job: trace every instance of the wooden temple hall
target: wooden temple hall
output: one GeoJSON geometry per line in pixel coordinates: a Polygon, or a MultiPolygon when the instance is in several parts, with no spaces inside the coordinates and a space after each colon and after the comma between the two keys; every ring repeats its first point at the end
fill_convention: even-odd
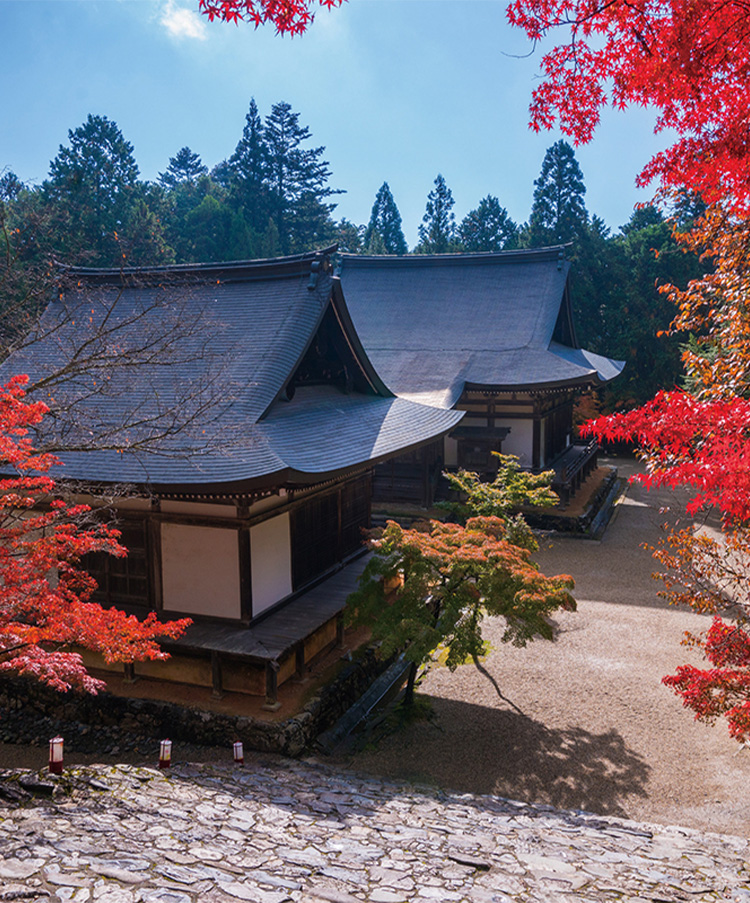
{"type": "MultiPolygon", "coordinates": [[[[279,684],[305,672],[313,658],[342,639],[342,611],[362,569],[364,531],[370,526],[371,497],[429,505],[442,468],[462,466],[491,476],[494,449],[515,454],[530,468],[556,467],[564,486],[589,464],[595,451],[572,440],[572,403],[577,390],[615,378],[623,364],[584,351],[577,346],[568,293],[569,266],[560,249],[435,257],[343,257],[340,275],[334,277],[329,250],[273,260],[121,270],[76,269],[64,271],[59,294],[48,306],[29,344],[3,363],[5,374],[28,373],[32,384],[49,384],[49,394],[38,394],[54,411],[42,424],[54,447],[66,449],[57,479],[70,480],[78,495],[98,506],[107,497],[129,552],[128,557],[93,556],[87,563],[99,584],[98,601],[141,615],[154,610],[163,620],[188,615],[194,622],[180,639],[165,645],[173,656],[168,662],[139,663],[125,674],[174,681],[191,686],[258,694],[273,709],[279,684]]],[[[88,657],[88,666],[103,668],[105,662],[88,657]]]]}
{"type": "Polygon", "coordinates": [[[573,432],[573,406],[577,393],[607,382],[619,374],[625,364],[584,350],[577,343],[569,295],[570,263],[565,259],[563,246],[539,249],[480,254],[416,255],[403,257],[342,255],[338,272],[356,330],[369,357],[388,387],[401,398],[467,414],[448,434],[423,447],[390,459],[375,468],[375,499],[382,503],[432,504],[443,469],[460,468],[478,472],[491,479],[498,466],[492,450],[518,456],[521,465],[534,471],[555,469],[553,487],[565,502],[596,463],[597,444],[577,444],[573,432]]]}
{"type": "MultiPolygon", "coordinates": [[[[128,557],[92,556],[88,564],[99,585],[97,601],[139,614],[155,611],[164,619],[188,615],[194,622],[179,640],[164,645],[173,655],[167,662],[138,663],[125,670],[128,678],[147,677],[265,696],[267,707],[277,706],[276,688],[290,676],[303,674],[311,659],[341,639],[343,606],[361,571],[364,531],[369,527],[373,467],[439,440],[459,423],[462,412],[397,396],[385,384],[362,347],[329,259],[330,251],[268,261],[171,267],[137,271],[68,270],[59,296],[49,304],[28,352],[16,354],[4,364],[6,373],[29,372],[32,384],[66,367],[66,381],[57,383],[49,401],[61,413],[45,421],[59,447],[80,449],[92,435],[91,449],[63,452],[59,479],[74,481],[81,499],[110,497],[128,557]],[[98,344],[101,354],[86,365],[84,357],[98,344]]],[[[104,668],[104,661],[88,656],[89,667],[104,668]]]]}

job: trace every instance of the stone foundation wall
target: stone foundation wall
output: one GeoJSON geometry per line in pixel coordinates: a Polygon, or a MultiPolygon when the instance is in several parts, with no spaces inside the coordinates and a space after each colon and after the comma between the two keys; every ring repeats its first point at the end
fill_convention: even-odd
{"type": "Polygon", "coordinates": [[[0,681],[0,741],[44,746],[57,733],[65,738],[66,749],[84,752],[115,753],[133,750],[153,755],[154,744],[166,737],[178,744],[230,747],[235,740],[241,740],[248,749],[299,756],[322,731],[328,728],[359,698],[385,666],[369,651],[354,662],[348,664],[335,680],[328,684],[295,715],[284,721],[266,722],[247,717],[232,716],[159,701],[119,697],[106,692],[91,696],[71,692],[60,694],[28,679],[4,676],[0,681]]]}
{"type": "Polygon", "coordinates": [[[610,472],[603,481],[596,494],[591,500],[585,512],[577,517],[569,517],[563,513],[558,515],[548,514],[540,515],[531,509],[524,511],[524,517],[531,528],[542,530],[553,530],[563,533],[585,535],[589,532],[593,522],[613,488],[617,480],[617,468],[610,468],[610,472]]]}

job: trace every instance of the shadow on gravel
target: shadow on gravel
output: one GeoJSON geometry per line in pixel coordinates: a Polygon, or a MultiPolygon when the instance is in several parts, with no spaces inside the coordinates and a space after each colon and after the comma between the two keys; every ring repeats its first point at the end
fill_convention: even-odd
{"type": "Polygon", "coordinates": [[[626,797],[646,797],[650,767],[642,757],[627,746],[618,732],[593,733],[577,727],[554,729],[516,711],[502,710],[419,694],[434,709],[431,720],[401,726],[398,731],[375,740],[376,747],[355,753],[346,763],[356,769],[392,779],[425,783],[454,791],[497,795],[525,802],[542,803],[565,809],[578,809],[627,818],[626,797]]]}

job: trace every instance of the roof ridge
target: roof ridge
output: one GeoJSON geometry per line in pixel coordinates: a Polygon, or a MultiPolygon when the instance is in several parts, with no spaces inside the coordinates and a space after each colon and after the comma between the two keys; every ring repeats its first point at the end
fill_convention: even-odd
{"type": "Polygon", "coordinates": [[[336,244],[318,250],[282,257],[216,262],[174,264],[137,267],[104,268],[74,266],[56,262],[57,268],[61,275],[91,282],[109,283],[114,282],[137,282],[170,281],[175,278],[184,281],[205,281],[210,278],[225,282],[288,277],[308,274],[312,263],[322,260],[328,262],[337,249],[336,244]]]}
{"type": "Polygon", "coordinates": [[[338,255],[341,264],[368,265],[390,265],[419,266],[432,265],[436,266],[505,263],[537,261],[566,261],[565,253],[567,248],[571,247],[571,243],[562,244],[538,248],[516,249],[493,252],[466,252],[426,255],[418,254],[396,255],[361,255],[344,252],[338,255]]]}

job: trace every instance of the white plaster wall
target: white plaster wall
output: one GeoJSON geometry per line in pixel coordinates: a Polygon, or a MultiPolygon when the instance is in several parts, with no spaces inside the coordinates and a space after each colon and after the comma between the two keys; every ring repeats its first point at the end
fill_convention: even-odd
{"type": "Polygon", "coordinates": [[[227,618],[239,618],[241,613],[238,534],[236,530],[167,523],[161,523],[162,574],[164,606],[165,610],[227,618]]]}
{"type": "Polygon", "coordinates": [[[256,616],[292,592],[290,522],[290,514],[286,513],[265,521],[251,528],[250,536],[252,585],[252,615],[256,616]]]}
{"type": "Polygon", "coordinates": [[[444,460],[445,466],[450,467],[458,466],[458,441],[454,438],[450,436],[446,436],[444,442],[444,460]]]}
{"type": "Polygon", "coordinates": [[[252,516],[272,510],[274,508],[287,503],[288,499],[286,490],[281,487],[279,494],[270,496],[253,503],[249,509],[249,515],[252,516]]]}
{"type": "Polygon", "coordinates": [[[234,504],[214,504],[198,502],[185,502],[177,500],[162,500],[161,505],[161,511],[165,513],[180,514],[187,516],[198,516],[236,518],[236,508],[234,504]]]}
{"type": "Polygon", "coordinates": [[[498,418],[495,422],[497,427],[508,427],[511,431],[502,442],[502,453],[516,455],[519,459],[522,466],[531,467],[533,458],[533,419],[502,419],[498,418]]]}

